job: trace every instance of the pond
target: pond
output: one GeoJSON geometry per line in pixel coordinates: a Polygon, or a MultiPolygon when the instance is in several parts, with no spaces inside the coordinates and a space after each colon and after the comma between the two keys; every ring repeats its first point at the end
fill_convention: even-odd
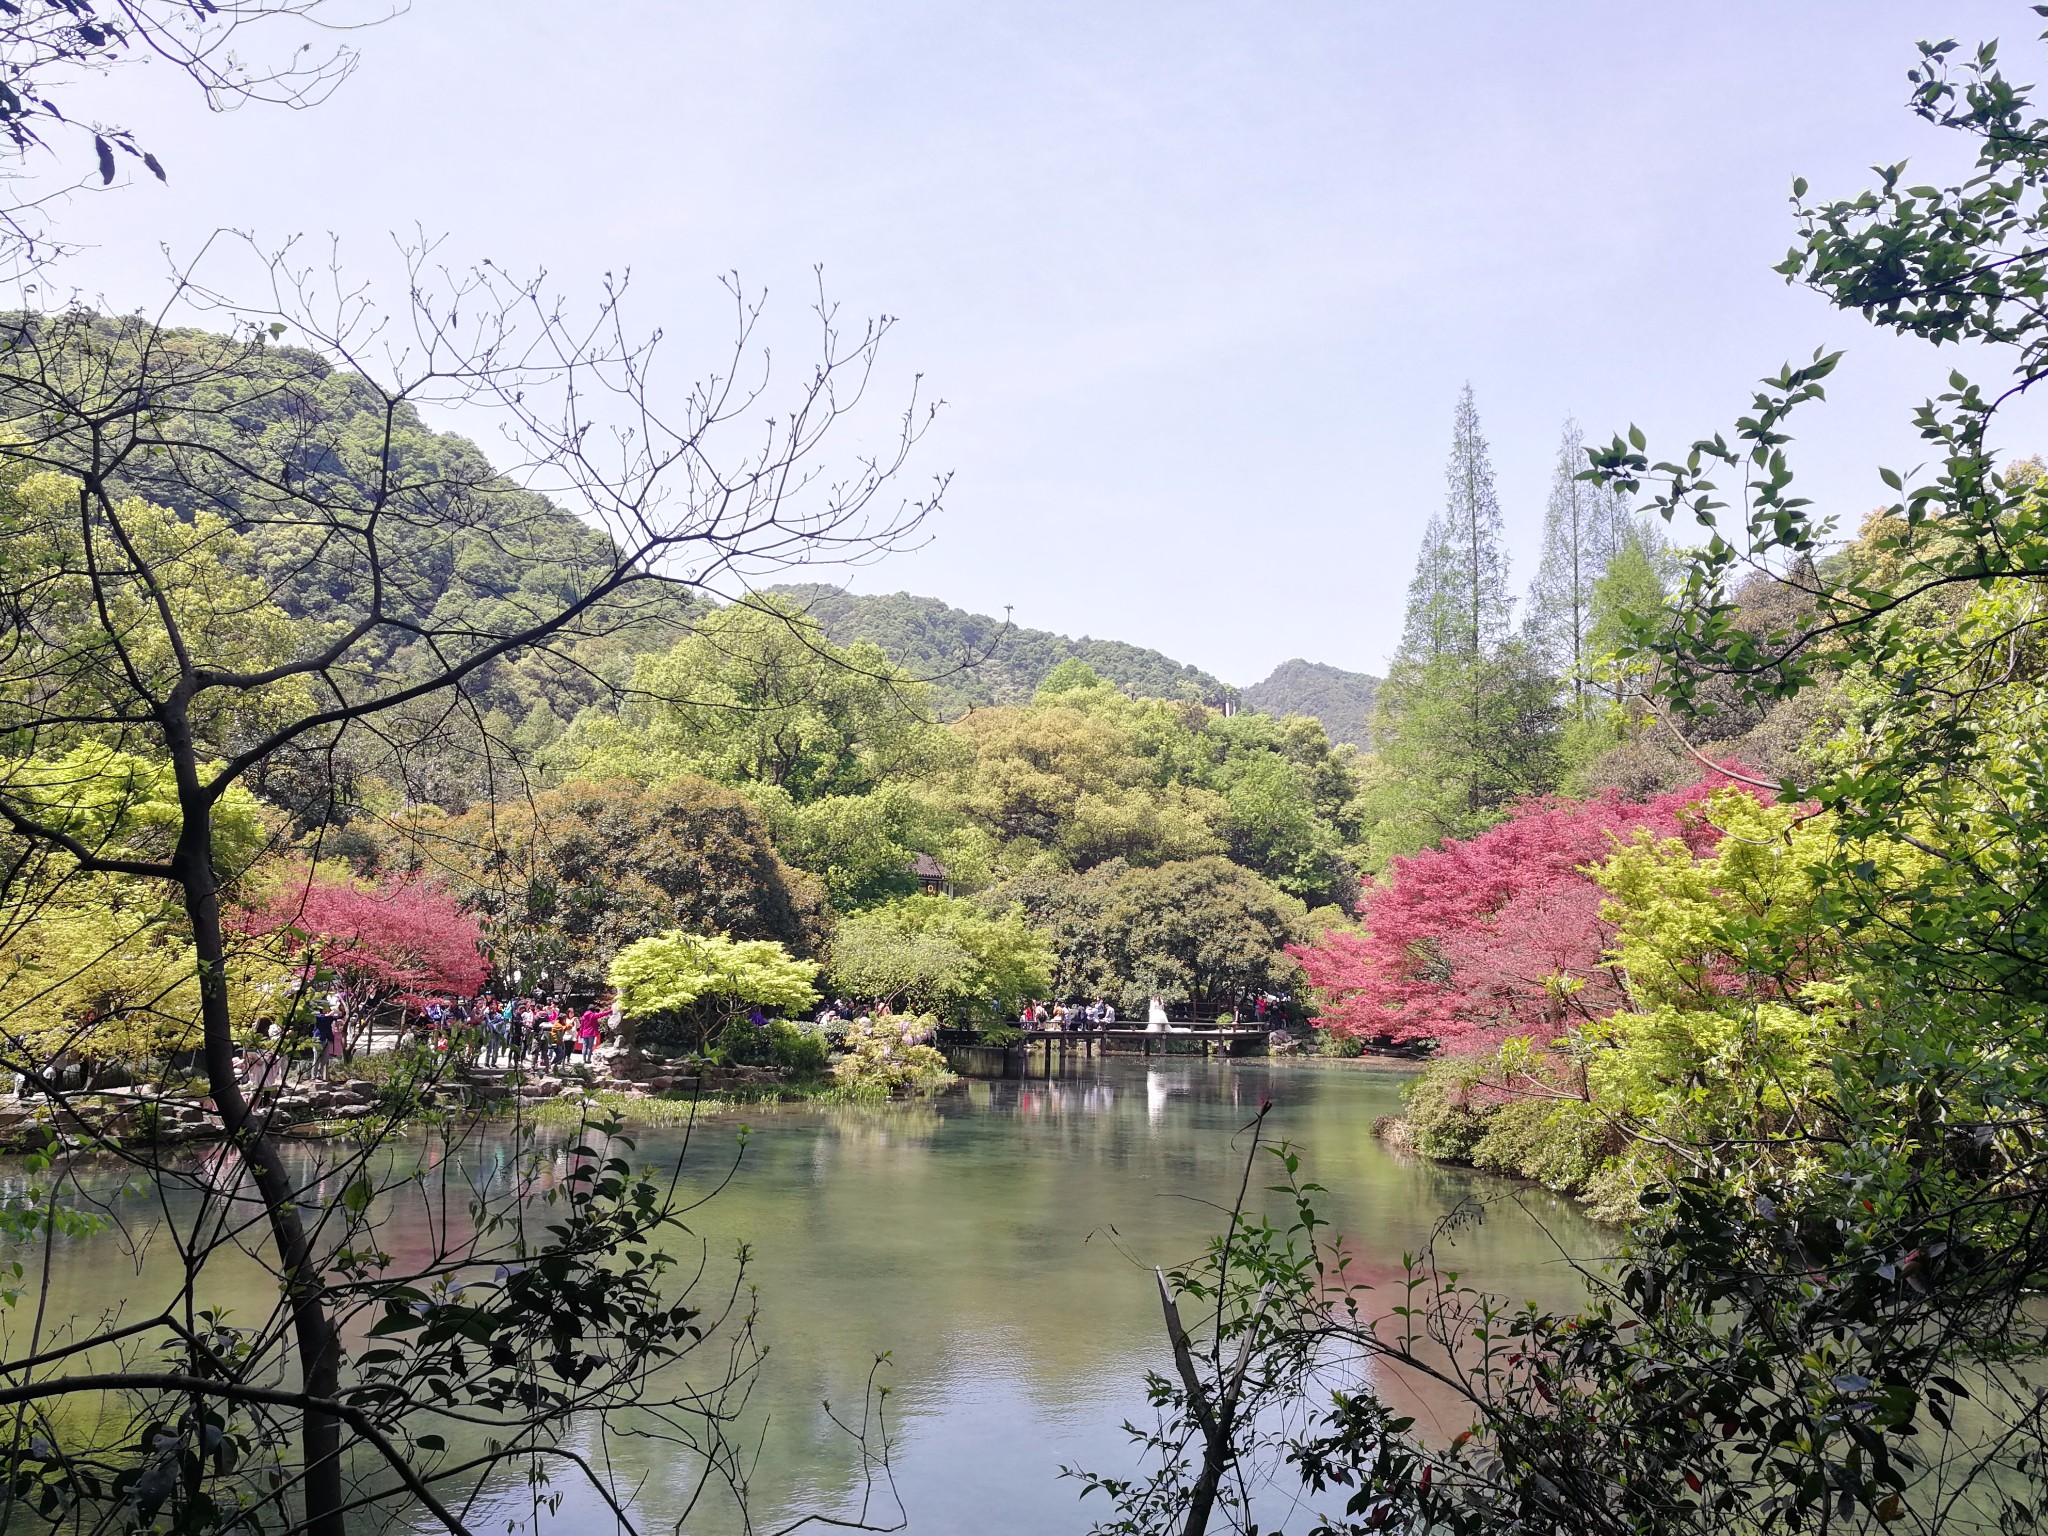
{"type": "MultiPolygon", "coordinates": [[[[1390,1155],[1369,1134],[1374,1118],[1398,1111],[1401,1075],[1334,1064],[1110,1058],[1056,1081],[972,1081],[929,1102],[839,1108],[771,1107],[746,1116],[751,1132],[736,1179],[696,1219],[716,1259],[749,1242],[768,1357],[748,1408],[757,1446],[750,1476],[754,1529],[768,1531],[807,1512],[846,1514],[861,1488],[858,1451],[820,1407],[858,1416],[876,1356],[883,1354],[895,1490],[911,1532],[1081,1532],[1107,1508],[1058,1475],[1063,1463],[1117,1471],[1133,1465],[1120,1424],[1145,1415],[1143,1373],[1168,1364],[1149,1265],[1190,1259],[1219,1227],[1244,1169],[1240,1132],[1266,1098],[1274,1104],[1267,1131],[1302,1148],[1307,1174],[1330,1189],[1323,1205],[1367,1278],[1394,1277],[1447,1211],[1471,1196],[1487,1201],[1486,1220],[1457,1233],[1441,1262],[1509,1297],[1564,1304],[1578,1288],[1563,1254],[1598,1254],[1607,1234],[1543,1191],[1390,1155]]],[[[632,1483],[648,1529],[672,1527],[694,1471],[656,1443],[626,1437],[599,1448],[632,1483]]],[[[58,1293],[75,1313],[94,1314],[136,1283],[85,1242],[61,1257],[58,1293]]],[[[601,1505],[571,1492],[547,1527],[580,1534],[614,1528],[601,1505]]],[[[737,1116],[698,1127],[704,1165],[739,1132],[737,1116]]],[[[685,1528],[713,1532],[740,1528],[733,1510],[698,1506],[685,1528]]],[[[642,1131],[642,1156],[674,1154],[680,1130],[642,1131]]],[[[526,1518],[509,1500],[481,1530],[526,1518]]],[[[874,1511],[891,1525],[896,1506],[885,1494],[874,1511]]]]}

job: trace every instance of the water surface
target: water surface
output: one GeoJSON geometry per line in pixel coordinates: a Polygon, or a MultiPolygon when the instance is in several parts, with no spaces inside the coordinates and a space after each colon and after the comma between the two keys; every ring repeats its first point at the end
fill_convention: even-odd
{"type": "MultiPolygon", "coordinates": [[[[1057,1081],[970,1082],[929,1102],[839,1108],[769,1107],[746,1116],[750,1137],[734,1182],[699,1214],[695,1226],[724,1272],[739,1241],[750,1243],[761,1338],[771,1347],[748,1409],[759,1449],[750,1474],[754,1529],[771,1529],[805,1511],[845,1514],[863,1486],[857,1452],[820,1406],[858,1416],[876,1357],[884,1353],[895,1489],[911,1532],[1041,1533],[1084,1530],[1105,1508],[1057,1475],[1063,1463],[1116,1471],[1132,1465],[1120,1423],[1145,1416],[1143,1373],[1169,1365],[1149,1266],[1191,1259],[1219,1227],[1244,1171],[1243,1127],[1269,1098],[1268,1134],[1297,1144],[1363,1277],[1392,1279],[1452,1207],[1473,1196],[1488,1201],[1488,1217],[1439,1249],[1440,1262],[1511,1298],[1567,1303],[1577,1285],[1561,1253],[1597,1254],[1606,1234],[1542,1191],[1390,1155],[1369,1134],[1374,1118],[1399,1110],[1399,1075],[1327,1065],[1112,1058],[1057,1081]]],[[[637,1488],[634,1503],[648,1530],[672,1527],[697,1470],[657,1442],[624,1437],[582,1448],[606,1456],[637,1488]]],[[[94,1313],[136,1290],[138,1279],[87,1242],[60,1256],[58,1293],[76,1313],[94,1313]]],[[[737,1116],[698,1126],[689,1165],[706,1177],[739,1132],[737,1116]]],[[[580,1533],[615,1528],[596,1500],[570,1493],[548,1528],[580,1533]]],[[[674,1156],[682,1132],[642,1130],[638,1157],[653,1162],[674,1156]]],[[[686,1528],[713,1533],[740,1527],[732,1508],[699,1506],[686,1528]]],[[[508,1500],[481,1529],[525,1518],[508,1500]]],[[[405,1252],[402,1214],[384,1245],[405,1252]]],[[[892,1524],[896,1509],[885,1496],[873,1512],[892,1524]]]]}

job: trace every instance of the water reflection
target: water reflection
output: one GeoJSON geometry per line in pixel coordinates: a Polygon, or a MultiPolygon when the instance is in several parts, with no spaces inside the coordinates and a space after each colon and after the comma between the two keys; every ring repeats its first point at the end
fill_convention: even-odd
{"type": "MultiPolygon", "coordinates": [[[[1392,1279],[1446,1211],[1474,1193],[1496,1198],[1484,1223],[1458,1235],[1446,1262],[1511,1297],[1563,1302],[1576,1287],[1558,1251],[1595,1252],[1602,1236],[1560,1201],[1478,1177],[1391,1156],[1370,1138],[1372,1119],[1398,1109],[1399,1078],[1358,1070],[1277,1063],[1108,1060],[1050,1080],[971,1081],[927,1103],[818,1109],[796,1106],[749,1111],[751,1136],[737,1180],[701,1212],[693,1239],[727,1274],[740,1242],[750,1244],[768,1358],[750,1404],[761,1433],[749,1478],[757,1527],[805,1510],[849,1515],[866,1486],[859,1449],[837,1420],[858,1415],[877,1356],[887,1353],[897,1486],[913,1532],[1037,1533],[1086,1528],[1090,1514],[1056,1473],[1063,1462],[1110,1469],[1126,1459],[1119,1423],[1143,1412],[1142,1374],[1165,1359],[1146,1266],[1191,1258],[1215,1229],[1242,1172],[1242,1130],[1266,1098],[1275,1104],[1268,1131],[1298,1144],[1365,1276],[1392,1279]]],[[[627,1433],[577,1446],[624,1474],[651,1529],[668,1528],[688,1501],[696,1469],[625,1425],[627,1433]]],[[[116,1306],[138,1286],[82,1243],[62,1257],[62,1291],[81,1314],[116,1306]]],[[[707,1183],[735,1146],[737,1119],[698,1128],[691,1160],[707,1183]]],[[[595,1501],[571,1495],[544,1528],[581,1533],[615,1528],[595,1501]]],[[[740,1527],[736,1511],[698,1507],[687,1529],[715,1533],[740,1527]]],[[[639,1155],[655,1162],[675,1155],[680,1131],[644,1133],[639,1155]]],[[[384,1242],[397,1253],[417,1213],[394,1209],[384,1242]]],[[[488,1156],[472,1153],[468,1178],[489,1177],[488,1156]]],[[[495,1513],[526,1522],[524,1498],[495,1513]]]]}

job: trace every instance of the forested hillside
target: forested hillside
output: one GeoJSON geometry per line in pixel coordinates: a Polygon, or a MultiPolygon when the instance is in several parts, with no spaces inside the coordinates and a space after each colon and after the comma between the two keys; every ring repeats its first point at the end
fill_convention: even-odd
{"type": "Polygon", "coordinates": [[[1370,726],[1380,679],[1372,675],[1346,671],[1336,667],[1295,658],[1281,664],[1267,678],[1241,691],[1240,700],[1245,709],[1277,716],[1304,715],[1319,719],[1333,741],[1348,743],[1363,749],[1371,744],[1370,726]]]}
{"type": "Polygon", "coordinates": [[[954,718],[977,706],[1025,704],[1052,670],[1068,659],[1081,662],[1104,680],[1135,696],[1170,699],[1185,698],[1219,706],[1236,691],[1212,675],[1151,649],[1119,641],[1069,637],[1035,629],[1003,626],[1003,621],[909,594],[857,595],[823,584],[802,584],[771,589],[805,608],[835,644],[874,643],[895,663],[915,676],[932,679],[932,703],[943,717],[954,718]]]}

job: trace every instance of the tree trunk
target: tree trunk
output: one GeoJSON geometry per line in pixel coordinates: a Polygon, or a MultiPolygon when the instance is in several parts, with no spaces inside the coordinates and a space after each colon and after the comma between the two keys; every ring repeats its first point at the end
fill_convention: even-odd
{"type": "MultiPolygon", "coordinates": [[[[227,1135],[264,1203],[301,1361],[303,1391],[311,1398],[333,1399],[339,1388],[340,1345],[325,1303],[324,1283],[275,1142],[264,1123],[253,1117],[235,1072],[218,883],[211,855],[211,803],[198,781],[195,758],[189,749],[173,753],[179,784],[183,826],[174,860],[198,956],[204,1064],[210,1091],[227,1135]]],[[[344,1501],[339,1420],[308,1409],[301,1429],[306,1531],[311,1536],[345,1536],[341,1507],[344,1501]]]]}

